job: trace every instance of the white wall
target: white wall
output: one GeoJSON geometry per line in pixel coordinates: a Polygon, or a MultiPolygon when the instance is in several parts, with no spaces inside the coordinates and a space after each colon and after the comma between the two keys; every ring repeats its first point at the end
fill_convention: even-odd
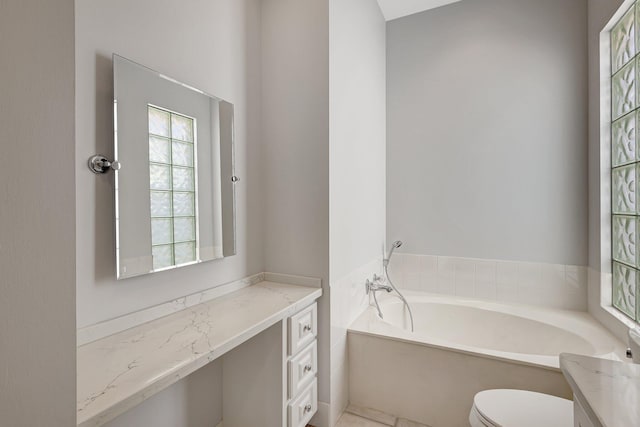
{"type": "Polygon", "coordinates": [[[387,235],[389,240],[404,239],[403,250],[408,253],[578,265],[587,264],[587,48],[587,12],[585,0],[475,0],[461,2],[389,22],[387,29],[388,122],[387,169],[387,235]]]}
{"type": "MultiPolygon", "coordinates": [[[[260,134],[260,0],[193,0],[179,3],[167,0],[84,0],[76,2],[76,121],[76,138],[77,266],[77,326],[82,327],[245,277],[263,271],[262,152],[260,134]],[[235,104],[236,170],[242,180],[237,187],[237,256],[193,266],[120,281],[115,281],[113,175],[95,176],[86,167],[86,161],[92,154],[101,153],[109,156],[113,154],[112,109],[113,84],[111,56],[114,52],[235,104]]],[[[221,392],[220,365],[214,364],[166,390],[162,394],[110,423],[110,427],[133,425],[154,425],[159,418],[169,425],[174,421],[188,419],[188,423],[176,422],[171,425],[215,425],[221,416],[219,396],[221,392]],[[210,402],[192,396],[201,383],[208,383],[213,390],[210,402]]]]}
{"type": "Polygon", "coordinates": [[[348,2],[332,0],[330,6],[330,250],[331,281],[341,278],[356,268],[383,254],[385,237],[386,135],[386,84],[385,21],[376,2],[365,0],[353,0],[348,2]]]}
{"type": "Polygon", "coordinates": [[[74,111],[74,62],[73,1],[3,0],[0,4],[0,50],[3,58],[0,62],[0,121],[2,154],[0,165],[0,425],[18,427],[75,426],[76,393],[75,302],[75,262],[74,111]]]}
{"type": "Polygon", "coordinates": [[[262,135],[264,146],[263,166],[264,174],[263,186],[265,202],[261,211],[265,232],[264,252],[266,271],[321,277],[324,293],[319,302],[319,367],[321,374],[319,378],[319,401],[329,403],[329,298],[328,293],[329,271],[329,47],[328,0],[299,1],[295,0],[263,0],[261,44],[262,50],[262,135]]]}
{"type": "Polygon", "coordinates": [[[364,282],[375,273],[380,274],[386,225],[385,216],[386,81],[385,21],[377,3],[370,0],[331,0],[329,9],[330,29],[329,39],[330,101],[329,175],[330,191],[330,246],[331,324],[331,408],[328,424],[332,426],[348,403],[348,369],[346,328],[367,306],[368,300],[364,292],[364,282]]]}
{"type": "Polygon", "coordinates": [[[258,0],[190,0],[187,4],[168,1],[84,0],[76,3],[77,107],[76,145],[77,233],[77,259],[78,327],[82,327],[263,271],[262,243],[261,148],[259,133],[260,60],[259,55],[260,4],[258,0]],[[112,112],[112,73],[111,56],[114,52],[210,93],[221,97],[235,104],[236,169],[242,179],[237,189],[237,255],[226,259],[117,282],[115,278],[115,256],[113,208],[113,175],[95,176],[86,168],[86,161],[92,154],[101,153],[111,156],[113,151],[112,112]]]}

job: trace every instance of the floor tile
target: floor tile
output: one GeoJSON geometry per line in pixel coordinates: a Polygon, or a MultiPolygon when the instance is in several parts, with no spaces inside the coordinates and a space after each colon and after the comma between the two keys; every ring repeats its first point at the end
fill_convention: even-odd
{"type": "Polygon", "coordinates": [[[415,422],[405,419],[398,419],[396,425],[395,423],[395,427],[429,427],[429,426],[415,422]]]}
{"type": "Polygon", "coordinates": [[[394,426],[396,422],[396,417],[374,409],[359,406],[355,405],[349,405],[346,410],[346,412],[378,422],[384,424],[391,426],[394,426]]]}
{"type": "Polygon", "coordinates": [[[380,423],[345,412],[341,417],[337,423],[336,427],[389,427],[389,425],[380,423]]]}

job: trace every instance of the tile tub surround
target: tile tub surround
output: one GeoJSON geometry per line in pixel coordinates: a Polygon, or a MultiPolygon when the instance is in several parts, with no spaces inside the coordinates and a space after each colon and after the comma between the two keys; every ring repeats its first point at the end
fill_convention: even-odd
{"type": "Polygon", "coordinates": [[[269,282],[261,282],[228,295],[206,302],[79,347],[77,354],[77,422],[79,426],[98,426],[110,420],[265,330],[310,304],[321,295],[322,289],[269,282]]]}
{"type": "Polygon", "coordinates": [[[586,267],[569,265],[505,261],[398,253],[393,256],[389,268],[389,273],[397,288],[495,301],[583,311],[587,311],[587,292],[588,276],[586,267]]]}
{"type": "Polygon", "coordinates": [[[626,362],[619,362],[572,354],[561,354],[560,359],[561,368],[571,387],[575,396],[592,420],[598,420],[593,424],[605,427],[640,427],[640,365],[626,362]]]}

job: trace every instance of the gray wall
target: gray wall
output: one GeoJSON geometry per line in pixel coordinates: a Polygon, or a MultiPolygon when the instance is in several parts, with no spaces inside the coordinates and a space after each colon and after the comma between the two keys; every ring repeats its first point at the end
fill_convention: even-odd
{"type": "Polygon", "coordinates": [[[74,426],[76,409],[75,286],[75,266],[74,101],[74,1],[4,0],[0,4],[0,100],[0,121],[2,154],[0,166],[0,425],[18,427],[74,426]]]}
{"type": "Polygon", "coordinates": [[[587,9],[585,0],[473,0],[458,3],[389,22],[387,30],[388,133],[387,158],[387,236],[389,240],[400,238],[405,241],[404,251],[411,253],[587,265],[587,47],[587,9]]]}
{"type": "Polygon", "coordinates": [[[262,135],[264,144],[265,192],[265,262],[268,270],[328,278],[328,246],[329,156],[328,23],[328,1],[322,0],[301,3],[294,0],[263,0],[262,30],[262,135]]]}
{"type": "Polygon", "coordinates": [[[262,183],[265,197],[264,208],[260,211],[265,229],[264,257],[267,271],[321,277],[324,294],[319,303],[319,370],[324,373],[319,379],[319,401],[329,402],[328,374],[329,370],[329,114],[329,39],[328,0],[299,1],[295,0],[262,0],[262,53],[262,126],[264,178],[262,183]]]}

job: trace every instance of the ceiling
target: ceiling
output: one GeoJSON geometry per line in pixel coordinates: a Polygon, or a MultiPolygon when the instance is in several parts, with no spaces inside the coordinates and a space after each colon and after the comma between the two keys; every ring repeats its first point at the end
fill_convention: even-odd
{"type": "Polygon", "coordinates": [[[457,2],[462,0],[377,0],[384,16],[387,21],[438,7],[457,2]]]}

